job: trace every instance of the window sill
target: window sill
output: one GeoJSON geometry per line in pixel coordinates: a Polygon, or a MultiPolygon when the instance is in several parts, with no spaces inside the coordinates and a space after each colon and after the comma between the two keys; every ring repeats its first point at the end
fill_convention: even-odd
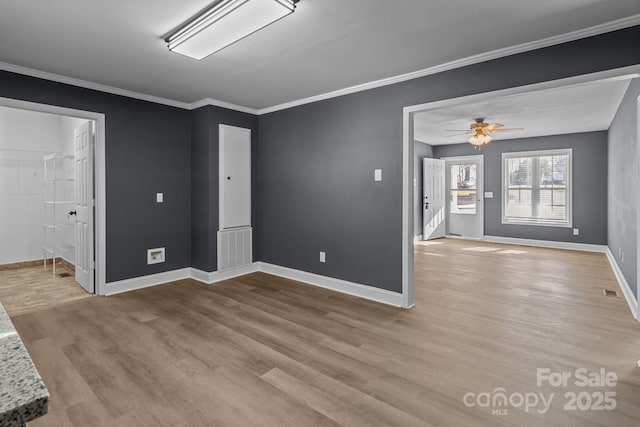
{"type": "Polygon", "coordinates": [[[566,222],[560,223],[543,222],[525,221],[521,221],[507,220],[503,219],[502,222],[503,225],[519,225],[544,227],[561,228],[571,228],[573,227],[571,222],[567,223],[566,222]]]}

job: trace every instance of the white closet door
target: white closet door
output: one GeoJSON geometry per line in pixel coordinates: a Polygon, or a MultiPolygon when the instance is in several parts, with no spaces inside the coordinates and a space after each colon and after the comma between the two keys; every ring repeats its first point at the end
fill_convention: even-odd
{"type": "Polygon", "coordinates": [[[75,270],[75,279],[88,293],[94,293],[95,289],[94,267],[93,263],[94,257],[93,227],[94,221],[93,208],[94,204],[93,189],[93,160],[94,138],[93,122],[89,121],[75,129],[75,201],[76,229],[75,237],[76,241],[75,270]]]}
{"type": "Polygon", "coordinates": [[[251,130],[225,125],[219,125],[219,174],[220,230],[251,226],[251,130]]]}

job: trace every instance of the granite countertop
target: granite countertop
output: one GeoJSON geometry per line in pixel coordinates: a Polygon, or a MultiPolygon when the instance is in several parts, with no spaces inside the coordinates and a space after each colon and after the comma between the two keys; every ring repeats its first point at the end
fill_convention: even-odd
{"type": "Polygon", "coordinates": [[[0,427],[24,426],[27,422],[46,414],[48,410],[49,393],[24,345],[21,340],[3,306],[0,303],[0,427]]]}

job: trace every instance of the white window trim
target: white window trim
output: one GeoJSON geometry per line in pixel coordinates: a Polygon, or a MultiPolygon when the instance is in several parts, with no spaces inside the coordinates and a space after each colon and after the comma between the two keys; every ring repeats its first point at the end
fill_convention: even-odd
{"type": "Polygon", "coordinates": [[[501,201],[502,217],[502,224],[511,225],[524,225],[550,227],[572,228],[573,224],[573,217],[572,212],[573,198],[572,183],[573,179],[572,154],[572,148],[566,149],[542,150],[533,151],[507,152],[502,153],[502,169],[501,173],[502,183],[502,197],[501,201]],[[507,159],[520,157],[547,156],[556,156],[559,155],[568,155],[567,170],[567,175],[569,178],[566,185],[566,190],[568,193],[567,205],[566,209],[567,213],[567,221],[549,221],[527,220],[521,220],[507,219],[506,214],[505,203],[508,198],[508,188],[509,186],[508,177],[505,173],[507,159]]]}

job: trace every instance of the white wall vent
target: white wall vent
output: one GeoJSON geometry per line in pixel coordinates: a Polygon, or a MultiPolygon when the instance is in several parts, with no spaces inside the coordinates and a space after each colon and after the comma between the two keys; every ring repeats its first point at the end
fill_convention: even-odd
{"type": "Polygon", "coordinates": [[[218,231],[218,252],[217,271],[227,270],[242,266],[252,264],[252,227],[244,227],[242,228],[218,231]]]}

